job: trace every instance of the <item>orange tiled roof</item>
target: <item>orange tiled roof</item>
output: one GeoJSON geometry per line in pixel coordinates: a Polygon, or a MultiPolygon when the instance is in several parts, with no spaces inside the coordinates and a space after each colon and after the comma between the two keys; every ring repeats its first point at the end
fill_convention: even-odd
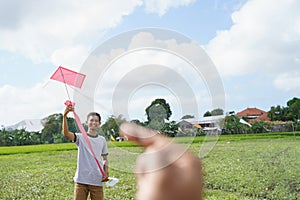
{"type": "Polygon", "coordinates": [[[270,121],[270,119],[267,115],[267,112],[265,112],[265,113],[258,117],[254,119],[249,120],[250,124],[251,123],[255,121],[270,121]]]}
{"type": "Polygon", "coordinates": [[[236,116],[239,117],[247,117],[252,116],[250,117],[254,119],[250,119],[249,122],[250,124],[254,122],[255,121],[270,121],[269,117],[267,116],[267,112],[264,111],[260,109],[256,108],[248,108],[242,111],[237,113],[236,116]]]}
{"type": "Polygon", "coordinates": [[[267,112],[264,111],[260,109],[256,108],[248,108],[242,111],[237,113],[236,115],[237,117],[252,116],[260,116],[267,113],[267,112]]]}

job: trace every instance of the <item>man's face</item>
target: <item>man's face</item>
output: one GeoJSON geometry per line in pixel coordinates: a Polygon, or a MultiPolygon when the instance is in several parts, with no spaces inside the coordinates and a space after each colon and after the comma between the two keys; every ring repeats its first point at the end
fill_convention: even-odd
{"type": "Polygon", "coordinates": [[[98,129],[101,123],[100,124],[99,118],[95,115],[91,115],[93,116],[89,116],[89,118],[88,118],[86,123],[89,129],[94,130],[98,129]]]}

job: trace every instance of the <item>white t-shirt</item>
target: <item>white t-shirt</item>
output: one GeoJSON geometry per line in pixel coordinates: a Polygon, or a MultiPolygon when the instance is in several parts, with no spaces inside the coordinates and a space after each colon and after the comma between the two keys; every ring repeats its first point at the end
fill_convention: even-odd
{"type": "MultiPolygon", "coordinates": [[[[103,186],[103,183],[101,181],[102,175],[90,149],[81,133],[76,133],[76,138],[75,145],[76,143],[78,149],[77,168],[74,178],[74,181],[78,183],[99,186],[103,186]]],[[[103,166],[102,157],[100,156],[104,156],[108,155],[108,151],[106,141],[104,137],[98,135],[94,137],[90,136],[89,135],[89,139],[95,154],[103,170],[103,166]]]]}

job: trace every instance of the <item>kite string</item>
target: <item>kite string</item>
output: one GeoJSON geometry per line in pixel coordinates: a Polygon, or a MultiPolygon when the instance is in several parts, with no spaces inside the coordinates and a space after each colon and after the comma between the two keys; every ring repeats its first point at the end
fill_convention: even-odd
{"type": "Polygon", "coordinates": [[[73,91],[73,92],[78,94],[85,98],[88,101],[94,104],[95,104],[108,113],[113,113],[113,110],[111,109],[109,109],[102,104],[98,101],[97,101],[94,99],[83,93],[79,90],[75,88],[71,87],[70,87],[73,91]]]}
{"type": "Polygon", "coordinates": [[[64,83],[65,87],[68,97],[69,100],[71,100],[67,87],[66,83],[64,83]]]}
{"type": "Polygon", "coordinates": [[[68,97],[69,100],[71,100],[67,87],[67,86],[64,75],[61,68],[60,69],[60,70],[63,80],[65,87],[68,97]]]}

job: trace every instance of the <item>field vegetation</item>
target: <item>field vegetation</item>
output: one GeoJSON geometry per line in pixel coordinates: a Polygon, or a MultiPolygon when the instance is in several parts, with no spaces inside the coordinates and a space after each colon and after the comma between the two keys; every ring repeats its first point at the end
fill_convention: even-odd
{"type": "MultiPolygon", "coordinates": [[[[202,158],[205,180],[205,199],[210,200],[218,199],[223,200],[256,200],[260,199],[277,200],[293,200],[300,199],[300,139],[298,131],[293,133],[277,133],[238,135],[221,135],[211,152],[203,157],[199,153],[204,140],[204,136],[189,138],[175,138],[174,140],[187,146],[188,150],[202,158]]],[[[73,199],[73,178],[76,168],[77,150],[74,144],[68,143],[61,144],[49,144],[25,146],[0,147],[0,199],[73,199]]],[[[119,178],[120,182],[115,187],[105,187],[105,199],[112,200],[123,199],[134,199],[134,194],[136,190],[136,185],[133,170],[136,157],[142,152],[141,148],[129,142],[108,142],[109,148],[110,176],[119,178]]]]}

